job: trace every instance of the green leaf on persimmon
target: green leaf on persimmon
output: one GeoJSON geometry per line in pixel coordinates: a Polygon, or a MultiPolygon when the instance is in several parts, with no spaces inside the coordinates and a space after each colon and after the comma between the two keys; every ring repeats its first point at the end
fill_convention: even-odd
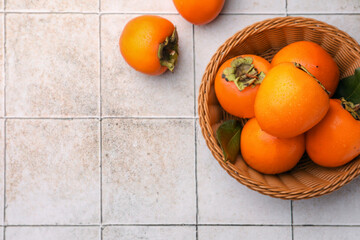
{"type": "Polygon", "coordinates": [[[235,163],[236,158],[240,150],[240,136],[242,128],[240,122],[235,120],[228,120],[221,124],[216,133],[216,138],[220,145],[223,152],[224,157],[224,161],[230,161],[231,163],[235,163]]]}
{"type": "Polygon", "coordinates": [[[354,75],[341,79],[338,86],[337,90],[334,96],[336,98],[343,98],[347,101],[351,102],[355,104],[359,104],[360,102],[360,67],[356,69],[354,75]]]}

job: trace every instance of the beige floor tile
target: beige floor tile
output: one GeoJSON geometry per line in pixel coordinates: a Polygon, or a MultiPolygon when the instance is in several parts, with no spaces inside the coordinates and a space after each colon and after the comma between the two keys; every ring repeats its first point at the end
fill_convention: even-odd
{"type": "Polygon", "coordinates": [[[275,0],[271,1],[257,0],[227,0],[222,11],[224,13],[285,13],[285,0],[275,0]]]}
{"type": "Polygon", "coordinates": [[[5,231],[7,240],[98,240],[100,235],[98,227],[8,227],[5,231]]]}
{"type": "Polygon", "coordinates": [[[354,240],[359,239],[360,231],[360,227],[294,227],[294,240],[318,240],[322,239],[327,240],[354,240]]]}
{"type": "Polygon", "coordinates": [[[197,99],[202,77],[205,71],[206,67],[210,60],[217,50],[226,40],[245,27],[256,22],[266,19],[271,18],[277,16],[271,15],[241,15],[237,16],[231,15],[221,15],[213,22],[207,25],[203,26],[195,26],[195,60],[196,94],[196,99],[197,99]]]}
{"type": "Polygon", "coordinates": [[[101,9],[102,11],[111,12],[127,12],[125,13],[134,12],[159,13],[175,13],[177,12],[172,0],[145,0],[147,1],[141,0],[134,0],[130,1],[124,0],[101,0],[101,9]]]}
{"type": "Polygon", "coordinates": [[[45,0],[6,0],[6,9],[12,11],[12,10],[19,11],[24,11],[22,10],[29,11],[59,11],[63,12],[67,11],[80,12],[78,11],[84,12],[88,11],[97,12],[99,9],[99,0],[74,0],[70,1],[66,0],[53,0],[49,1],[45,0]]]}
{"type": "Polygon", "coordinates": [[[101,29],[102,45],[102,89],[103,111],[103,115],[120,116],[193,116],[194,108],[194,92],[192,42],[192,25],[182,20],[180,16],[163,16],[173,22],[177,27],[180,40],[179,46],[180,55],[178,64],[173,74],[168,72],[160,76],[147,76],[132,69],[121,56],[118,43],[120,35],[124,26],[135,15],[106,15],[102,17],[101,29]]]}
{"type": "MultiPolygon", "coordinates": [[[[4,120],[0,120],[0,223],[3,223],[4,209],[4,187],[4,120]]],[[[0,234],[1,235],[1,231],[0,234]]]]}
{"type": "Polygon", "coordinates": [[[99,48],[98,43],[99,39],[98,16],[92,15],[62,14],[51,15],[45,14],[8,14],[6,20],[6,54],[7,114],[11,116],[82,116],[99,115],[99,48]]]}
{"type": "MultiPolygon", "coordinates": [[[[360,32],[359,30],[360,14],[358,15],[309,15],[305,16],[308,17],[316,19],[327,23],[334,26],[347,33],[351,36],[358,42],[360,42],[360,32]]],[[[359,8],[360,10],[360,6],[359,4],[359,8]]],[[[359,3],[360,5],[360,0],[359,3]]]]}
{"type": "Polygon", "coordinates": [[[218,240],[222,239],[231,240],[239,240],[237,239],[246,240],[258,240],[262,239],[271,240],[287,240],[291,239],[291,227],[276,227],[254,226],[199,226],[198,232],[199,240],[218,240]]]}
{"type": "Polygon", "coordinates": [[[99,182],[99,125],[97,120],[7,120],[6,131],[7,142],[6,149],[6,219],[8,224],[94,224],[99,222],[99,197],[100,193],[99,182]]]}
{"type": "Polygon", "coordinates": [[[146,120],[117,120],[112,119],[103,121],[103,188],[103,219],[105,223],[165,223],[170,224],[195,223],[195,199],[194,134],[193,120],[158,120],[154,119],[146,120]]]}
{"type": "Polygon", "coordinates": [[[324,13],[329,12],[333,13],[350,12],[354,12],[359,13],[360,11],[360,1],[356,0],[340,0],[336,1],[332,0],[316,0],[318,1],[310,0],[305,0],[301,1],[297,0],[287,0],[287,8],[289,13],[295,13],[297,12],[302,13],[306,12],[307,13],[324,13]]]}
{"type": "Polygon", "coordinates": [[[133,226],[127,227],[106,227],[103,231],[103,240],[120,240],[118,239],[125,240],[170,240],[168,239],[175,240],[195,240],[196,238],[195,227],[178,226],[174,227],[169,227],[153,226],[149,227],[133,226]]]}
{"type": "Polygon", "coordinates": [[[226,173],[214,158],[209,150],[201,133],[199,125],[197,125],[197,147],[198,189],[199,223],[204,224],[290,224],[291,220],[290,201],[275,199],[255,192],[242,185],[226,173]]]}
{"type": "MultiPolygon", "coordinates": [[[[4,58],[3,54],[4,46],[3,31],[4,27],[3,14],[0,14],[0,116],[4,116],[4,75],[4,58]]],[[[1,1],[0,3],[1,5],[1,1]]]]}
{"type": "Polygon", "coordinates": [[[357,179],[333,193],[317,198],[307,200],[295,201],[293,203],[293,218],[295,224],[328,224],[332,225],[341,224],[360,224],[360,203],[358,200],[360,197],[360,191],[359,186],[360,182],[360,178],[357,179]]]}
{"type": "MultiPolygon", "coordinates": [[[[149,0],[145,1],[141,0],[131,1],[121,1],[105,0],[101,0],[101,11],[118,12],[130,12],[163,13],[178,13],[172,1],[163,1],[149,0]]],[[[266,13],[281,12],[285,12],[285,1],[283,0],[268,1],[254,0],[247,1],[243,0],[226,0],[222,13],[252,13],[257,12],[266,13]]]]}

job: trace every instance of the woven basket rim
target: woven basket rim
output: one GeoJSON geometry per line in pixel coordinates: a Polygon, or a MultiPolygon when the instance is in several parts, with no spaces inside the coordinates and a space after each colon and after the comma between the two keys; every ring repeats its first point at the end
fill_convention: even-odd
{"type": "Polygon", "coordinates": [[[229,45],[236,45],[250,35],[260,33],[265,30],[287,27],[316,27],[318,31],[321,29],[336,32],[337,36],[347,43],[346,47],[351,51],[355,50],[360,57],[360,46],[351,36],[335,27],[321,21],[310,18],[286,16],[288,17],[279,17],[263,20],[250,25],[239,31],[229,38],[220,46],[212,57],[206,68],[199,88],[198,105],[199,121],[202,133],[207,145],[218,162],[227,173],[233,177],[239,182],[253,190],[272,197],[290,200],[297,200],[318,197],[332,192],[348,183],[360,174],[360,165],[354,166],[353,161],[346,165],[349,171],[340,178],[330,182],[326,185],[321,187],[317,186],[311,188],[309,187],[295,191],[288,190],[273,186],[266,185],[256,180],[237,172],[233,165],[223,162],[222,152],[216,141],[210,124],[209,113],[207,93],[210,89],[210,80],[207,78],[207,74],[214,64],[219,64],[219,58],[228,54],[231,49],[229,45]]]}

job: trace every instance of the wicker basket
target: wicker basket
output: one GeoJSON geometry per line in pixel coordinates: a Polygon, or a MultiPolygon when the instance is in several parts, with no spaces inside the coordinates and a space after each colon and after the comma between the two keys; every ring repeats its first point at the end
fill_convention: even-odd
{"type": "MultiPolygon", "coordinates": [[[[259,22],[247,27],[230,38],[219,48],[210,61],[203,76],[199,92],[199,114],[201,130],[208,146],[219,164],[234,178],[241,183],[254,190],[272,197],[295,200],[312,198],[327,194],[343,186],[360,174],[360,156],[344,166],[336,168],[324,168],[314,164],[305,154],[296,167],[289,172],[277,175],[264,175],[251,168],[245,163],[240,154],[237,158],[235,165],[223,161],[222,151],[217,142],[214,133],[223,120],[234,118],[223,110],[217,101],[213,85],[217,70],[225,60],[241,54],[255,54],[263,57],[270,61],[276,52],[285,46],[293,42],[304,40],[315,42],[322,46],[334,59],[339,66],[342,78],[353,74],[356,67],[360,67],[360,45],[347,34],[334,27],[322,22],[313,19],[298,17],[280,17],[259,22]]],[[[247,121],[241,118],[242,125],[247,121]]]]}

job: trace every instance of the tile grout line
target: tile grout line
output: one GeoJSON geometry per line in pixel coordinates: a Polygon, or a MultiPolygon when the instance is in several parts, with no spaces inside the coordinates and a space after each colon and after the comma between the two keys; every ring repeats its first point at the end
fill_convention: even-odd
{"type": "Polygon", "coordinates": [[[101,37],[101,0],[99,0],[98,3],[98,23],[99,33],[98,31],[99,37],[99,43],[98,41],[99,47],[99,99],[99,176],[99,195],[100,209],[99,207],[100,213],[99,211],[100,217],[99,215],[100,220],[99,231],[100,231],[99,238],[101,240],[103,239],[103,205],[102,192],[103,194],[102,187],[102,177],[103,173],[102,168],[102,140],[103,142],[102,135],[102,70],[102,57],[101,44],[102,46],[101,37]]]}
{"type": "MultiPolygon", "coordinates": [[[[183,227],[181,226],[188,227],[194,227],[197,225],[196,224],[170,224],[172,223],[166,224],[167,223],[161,224],[147,224],[137,223],[139,224],[134,223],[134,224],[109,223],[107,224],[103,224],[104,227],[140,227],[138,226],[145,227],[183,227]]],[[[99,227],[99,224],[86,224],[82,225],[76,224],[8,224],[6,225],[0,225],[0,226],[13,227],[99,227]]],[[[262,227],[288,227],[291,225],[287,224],[198,224],[200,226],[208,227],[221,226],[237,227],[241,226],[262,227]]],[[[321,226],[326,227],[330,225],[301,225],[299,226],[310,227],[317,227],[321,226]]],[[[338,227],[353,227],[355,226],[345,225],[346,226],[338,225],[331,225],[329,226],[338,227]]],[[[360,225],[358,225],[354,227],[360,227],[360,225]]]]}
{"type": "MultiPolygon", "coordinates": [[[[136,224],[136,223],[132,224],[120,223],[107,223],[102,225],[104,227],[140,227],[138,226],[145,227],[182,227],[180,226],[189,227],[196,227],[196,225],[204,227],[214,227],[218,226],[223,227],[221,226],[234,227],[291,227],[291,224],[245,224],[247,223],[241,224],[231,224],[223,223],[225,224],[206,223],[200,224],[202,223],[196,224],[170,224],[172,223],[166,224],[167,223],[161,224],[145,224],[140,223],[136,224]]],[[[8,227],[6,228],[13,227],[99,227],[100,225],[98,224],[56,224],[3,224],[5,225],[0,225],[0,227],[8,227]]],[[[356,225],[343,225],[339,224],[335,225],[319,224],[294,224],[295,227],[330,227],[351,228],[355,227],[360,229],[360,224],[356,225]]]]}
{"type": "Polygon", "coordinates": [[[6,20],[5,1],[7,0],[4,0],[3,3],[4,14],[3,15],[3,53],[3,116],[6,117],[6,47],[6,20]]]}
{"type": "Polygon", "coordinates": [[[195,149],[194,153],[195,169],[195,202],[196,210],[195,221],[196,225],[195,228],[196,240],[198,240],[198,221],[199,217],[198,198],[198,188],[197,167],[197,121],[196,117],[197,113],[196,108],[196,99],[197,101],[196,94],[196,77],[195,60],[196,56],[195,55],[195,27],[196,26],[192,25],[192,40],[193,50],[192,48],[193,54],[193,72],[194,96],[194,139],[195,149]]]}
{"type": "Polygon", "coordinates": [[[288,0],[285,0],[285,16],[288,16],[288,0]]]}
{"type": "Polygon", "coordinates": [[[20,117],[8,116],[6,117],[0,117],[0,119],[24,120],[93,120],[114,119],[154,119],[175,120],[190,119],[188,120],[194,119],[198,119],[198,117],[188,116],[181,116],[175,117],[177,116],[104,116],[99,118],[98,116],[90,116],[70,117],[20,117]]]}
{"type": "MultiPolygon", "coordinates": [[[[0,10],[0,13],[13,14],[67,14],[100,15],[100,16],[105,15],[179,15],[178,13],[170,12],[114,12],[74,12],[68,12],[46,11],[14,11],[12,10],[8,11],[0,10]]],[[[288,15],[360,15],[360,12],[287,12],[288,15]]],[[[267,16],[276,15],[281,15],[285,12],[250,12],[252,13],[241,12],[235,13],[229,12],[227,13],[221,13],[218,15],[240,15],[238,16],[245,15],[269,15],[267,16]]],[[[287,3],[286,6],[287,8],[287,3]]]]}
{"type": "Polygon", "coordinates": [[[6,145],[7,139],[6,130],[7,120],[5,119],[6,115],[6,0],[4,0],[3,3],[4,14],[3,15],[3,114],[4,118],[3,125],[3,139],[4,143],[3,148],[3,179],[3,222],[4,226],[3,231],[3,240],[7,239],[6,238],[6,207],[6,145]]]}
{"type": "Polygon", "coordinates": [[[4,140],[3,147],[3,166],[4,164],[3,169],[3,226],[4,224],[3,233],[3,240],[5,240],[6,221],[6,144],[7,140],[6,131],[7,120],[5,119],[3,123],[4,124],[3,129],[3,142],[4,140]]]}
{"type": "Polygon", "coordinates": [[[290,200],[291,214],[291,232],[292,240],[294,240],[294,231],[293,216],[293,200],[290,200]]]}

